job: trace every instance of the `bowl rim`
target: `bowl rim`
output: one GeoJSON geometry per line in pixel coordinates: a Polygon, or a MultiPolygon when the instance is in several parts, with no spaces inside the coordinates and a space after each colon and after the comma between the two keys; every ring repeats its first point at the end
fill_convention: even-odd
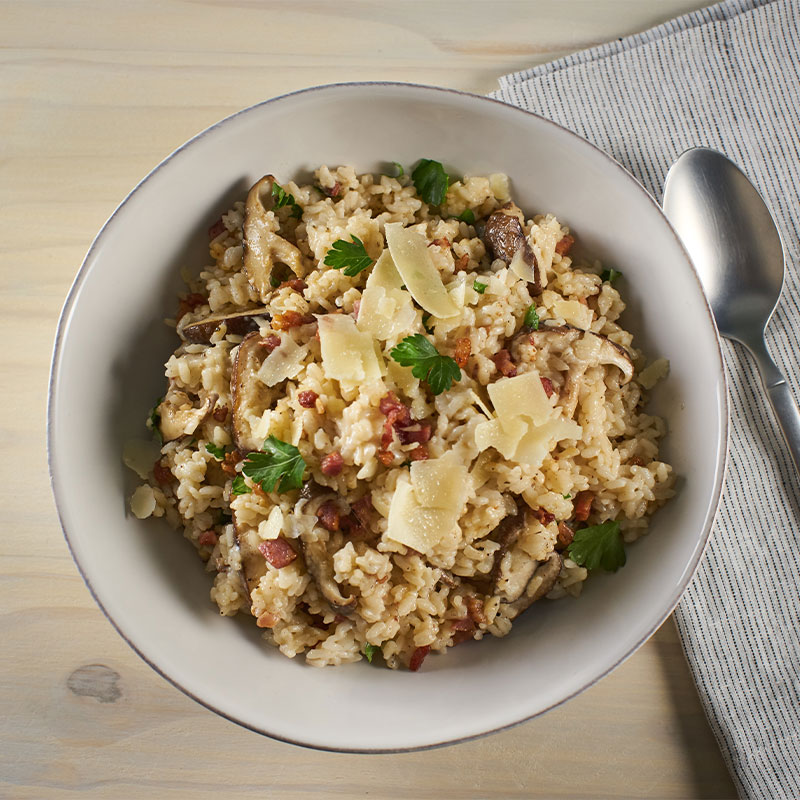
{"type": "Polygon", "coordinates": [[[106,618],[131,649],[159,675],[184,694],[214,713],[246,729],[278,741],[320,751],[360,754],[386,754],[423,751],[470,741],[515,727],[544,714],[574,698],[599,682],[634,654],[659,629],[674,610],[698,568],[709,543],[711,531],[718,512],[729,463],[729,435],[730,419],[729,386],[717,325],[693,262],[685,246],[656,199],[630,171],[598,146],[571,130],[541,115],[489,96],[446,87],[402,81],[355,81],[316,85],[281,94],[240,109],[205,128],[172,151],[147,173],[126,195],[103,224],[91,243],[72,282],[59,315],[49,373],[46,419],[46,446],[49,478],[59,523],[71,556],[90,594],[106,618]],[[656,210],[682,252],[696,282],[715,336],[718,372],[723,390],[719,399],[720,422],[715,463],[714,489],[707,506],[697,545],[673,591],[668,605],[647,632],[614,662],[584,686],[539,710],[512,722],[478,732],[433,743],[392,748],[362,748],[327,746],[274,733],[265,726],[257,726],[239,719],[186,688],[143,652],[135,641],[110,614],[99,598],[73,547],[62,509],[67,506],[54,465],[54,452],[57,446],[53,411],[57,404],[63,346],[73,309],[97,250],[117,222],[124,208],[135,194],[161,169],[200,139],[228,125],[239,117],[275,103],[302,95],[335,90],[357,90],[371,87],[450,94],[497,105],[550,126],[588,146],[601,158],[621,172],[656,210]]]}

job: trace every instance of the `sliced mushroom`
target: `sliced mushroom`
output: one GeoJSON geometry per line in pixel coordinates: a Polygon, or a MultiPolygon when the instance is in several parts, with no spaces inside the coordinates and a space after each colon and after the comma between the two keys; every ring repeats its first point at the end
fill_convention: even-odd
{"type": "Polygon", "coordinates": [[[232,417],[233,438],[237,448],[242,452],[260,449],[262,442],[254,436],[250,420],[251,415],[260,416],[271,403],[271,393],[266,385],[257,378],[257,374],[269,351],[262,345],[260,336],[256,331],[245,336],[238,348],[231,375],[232,417]]]}
{"type": "Polygon", "coordinates": [[[159,427],[164,442],[175,440],[185,435],[192,435],[212,412],[218,398],[218,394],[208,394],[200,407],[195,407],[187,393],[180,390],[171,382],[165,398],[158,407],[158,415],[160,416],[159,427]]]}
{"type": "Polygon", "coordinates": [[[352,614],[356,605],[356,600],[355,596],[344,597],[339,586],[334,577],[334,571],[332,559],[327,550],[326,544],[328,539],[327,532],[318,527],[312,532],[301,534],[300,541],[307,570],[323,596],[334,612],[346,615],[352,614]]]}
{"type": "Polygon", "coordinates": [[[534,603],[551,591],[560,573],[562,566],[562,558],[560,553],[553,551],[545,562],[534,562],[537,566],[524,589],[523,593],[514,601],[505,604],[506,615],[513,620],[534,603]]]}
{"type": "Polygon", "coordinates": [[[215,314],[182,326],[178,325],[178,333],[184,340],[193,343],[209,343],[214,332],[224,323],[229,334],[244,335],[252,331],[258,330],[257,316],[268,316],[266,309],[255,309],[227,314],[215,314]]]}
{"type": "Polygon", "coordinates": [[[258,549],[259,538],[256,530],[238,523],[235,511],[233,517],[233,530],[234,546],[239,550],[240,558],[240,569],[238,570],[244,594],[248,604],[248,609],[252,614],[251,601],[251,593],[258,585],[262,576],[267,572],[266,560],[258,549]]]}
{"type": "Polygon", "coordinates": [[[518,253],[523,262],[533,270],[534,279],[531,283],[531,290],[534,295],[540,294],[542,290],[540,273],[538,264],[529,242],[523,231],[524,216],[521,210],[514,204],[509,202],[489,216],[485,225],[483,237],[493,258],[501,259],[510,265],[518,253]]]}
{"type": "Polygon", "coordinates": [[[244,271],[250,284],[258,293],[262,301],[266,302],[274,288],[271,281],[273,269],[282,265],[292,271],[296,277],[303,278],[306,272],[300,250],[272,229],[271,221],[267,216],[267,209],[264,204],[265,196],[271,208],[272,188],[275,182],[273,175],[267,175],[259,180],[250,190],[247,197],[243,227],[243,251],[244,271]]]}
{"type": "Polygon", "coordinates": [[[606,336],[601,334],[592,333],[591,335],[600,338],[602,341],[599,354],[599,363],[605,365],[613,365],[619,368],[622,373],[621,385],[625,385],[632,380],[634,372],[634,366],[630,355],[625,348],[614,342],[606,336]]]}

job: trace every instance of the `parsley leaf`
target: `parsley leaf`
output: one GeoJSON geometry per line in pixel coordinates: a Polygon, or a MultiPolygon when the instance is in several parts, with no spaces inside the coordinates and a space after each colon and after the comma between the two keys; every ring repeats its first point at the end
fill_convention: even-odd
{"type": "Polygon", "coordinates": [[[443,202],[446,195],[450,179],[440,162],[422,158],[412,172],[412,179],[419,195],[424,201],[433,205],[439,205],[443,202]]]}
{"type": "Polygon", "coordinates": [[[535,305],[532,304],[527,310],[524,317],[523,324],[524,326],[533,330],[538,330],[540,320],[535,305]]]}
{"type": "Polygon", "coordinates": [[[626,563],[626,555],[618,521],[609,521],[602,524],[588,527],[576,531],[574,538],[568,549],[569,557],[576,563],[589,569],[596,569],[600,567],[607,571],[616,571],[626,563]]]}
{"type": "Polygon", "coordinates": [[[375,653],[381,650],[380,646],[376,646],[366,642],[363,652],[369,663],[372,663],[373,657],[375,653]]]}
{"type": "Polygon", "coordinates": [[[374,261],[367,253],[365,247],[359,238],[351,234],[351,242],[342,239],[335,241],[326,255],[323,263],[335,269],[344,269],[344,275],[351,277],[355,276],[372,265],[374,261]]]}
{"type": "Polygon", "coordinates": [[[154,434],[158,437],[159,441],[163,444],[163,437],[161,433],[160,426],[161,416],[158,410],[160,405],[163,401],[163,397],[159,397],[154,405],[151,409],[148,418],[149,425],[148,426],[154,434]]]}
{"type": "Polygon", "coordinates": [[[389,352],[392,358],[403,366],[411,366],[413,375],[421,380],[426,380],[434,395],[438,395],[444,391],[450,389],[454,381],[459,381],[461,377],[461,371],[454,359],[450,357],[440,355],[432,343],[423,334],[415,334],[405,338],[389,352]]]}
{"type": "Polygon", "coordinates": [[[207,452],[208,452],[218,460],[223,460],[225,455],[225,448],[216,446],[212,443],[206,443],[205,448],[207,452]]]}
{"type": "Polygon", "coordinates": [[[602,281],[612,284],[616,279],[622,275],[621,272],[611,268],[602,272],[600,276],[602,281]]]}
{"type": "Polygon", "coordinates": [[[237,475],[232,482],[231,494],[235,495],[239,495],[251,493],[252,489],[247,485],[243,475],[237,475]]]}
{"type": "Polygon", "coordinates": [[[302,215],[302,209],[297,203],[294,197],[291,193],[287,193],[277,182],[273,182],[271,192],[274,203],[274,208],[277,209],[287,206],[291,206],[291,216],[299,219],[302,215]]]}
{"type": "Polygon", "coordinates": [[[473,209],[466,209],[462,214],[456,217],[459,220],[464,222],[468,224],[473,224],[475,221],[475,215],[473,209]]]}
{"type": "Polygon", "coordinates": [[[563,494],[563,499],[571,499],[572,495],[570,494],[565,494],[564,496],[563,494]]]}
{"type": "Polygon", "coordinates": [[[399,179],[405,175],[405,171],[403,167],[399,162],[395,161],[391,162],[396,169],[397,173],[394,177],[399,179]]]}
{"type": "Polygon", "coordinates": [[[260,485],[265,492],[272,492],[277,485],[279,493],[301,488],[302,484],[302,479],[306,464],[296,447],[282,441],[271,435],[265,442],[262,451],[248,453],[242,471],[247,476],[260,485]]]}
{"type": "Polygon", "coordinates": [[[482,295],[485,291],[489,284],[480,282],[476,279],[473,284],[473,289],[478,293],[482,295]]]}

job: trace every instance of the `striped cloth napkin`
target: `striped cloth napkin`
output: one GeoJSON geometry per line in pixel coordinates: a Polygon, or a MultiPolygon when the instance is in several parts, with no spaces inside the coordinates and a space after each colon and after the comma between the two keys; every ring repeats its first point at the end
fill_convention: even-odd
{"type": "MultiPolygon", "coordinates": [[[[683,150],[701,144],[724,152],[741,166],[764,196],[780,228],[787,249],[787,278],[781,301],[769,328],[768,347],[796,393],[800,390],[800,227],[800,4],[795,0],[730,0],[639,34],[502,78],[495,97],[550,118],[598,145],[628,168],[659,199],[668,168],[683,150]]],[[[732,415],[729,470],[725,493],[706,555],[675,613],[681,640],[710,723],[742,797],[800,799],[800,484],[751,360],[741,347],[722,341],[728,372],[732,415]]]]}

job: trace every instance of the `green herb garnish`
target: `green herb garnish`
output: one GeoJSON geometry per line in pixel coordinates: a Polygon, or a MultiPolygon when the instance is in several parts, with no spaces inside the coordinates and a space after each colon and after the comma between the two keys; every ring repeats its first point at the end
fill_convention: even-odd
{"type": "Polygon", "coordinates": [[[239,495],[251,493],[252,489],[247,485],[243,475],[237,475],[232,482],[231,495],[239,495]]]}
{"type": "Polygon", "coordinates": [[[581,529],[575,532],[574,538],[568,549],[569,556],[576,564],[591,569],[601,568],[607,571],[616,571],[626,563],[626,556],[618,521],[609,521],[601,524],[581,529]]]}
{"type": "Polygon", "coordinates": [[[571,499],[572,495],[570,494],[566,494],[562,496],[564,500],[565,499],[571,499]]]}
{"type": "Polygon", "coordinates": [[[403,167],[399,162],[393,161],[392,164],[396,169],[397,173],[394,177],[399,179],[405,175],[405,171],[403,167]]]}
{"type": "Polygon", "coordinates": [[[456,218],[468,224],[474,224],[475,220],[475,215],[473,209],[466,209],[463,213],[456,218]]]}
{"type": "Polygon", "coordinates": [[[218,460],[223,460],[225,456],[225,449],[217,446],[212,443],[206,443],[205,447],[206,451],[212,455],[218,460]]]}
{"type": "Polygon", "coordinates": [[[623,274],[619,271],[612,268],[602,272],[600,276],[602,281],[611,284],[619,277],[623,274]]]}
{"type": "Polygon", "coordinates": [[[523,326],[532,330],[538,330],[540,320],[535,305],[531,305],[526,311],[523,322],[523,326]]]}
{"type": "Polygon", "coordinates": [[[451,388],[453,382],[461,379],[461,371],[454,359],[448,356],[442,356],[428,339],[420,333],[405,338],[389,352],[392,358],[403,366],[412,366],[412,375],[427,382],[433,394],[437,395],[451,388]]]}
{"type": "Polygon", "coordinates": [[[159,397],[154,405],[150,410],[148,418],[150,430],[158,437],[159,441],[163,444],[163,437],[160,430],[160,426],[161,416],[158,410],[160,405],[163,401],[163,397],[159,397]]]}
{"type": "Polygon", "coordinates": [[[293,195],[287,192],[277,183],[273,181],[271,193],[274,203],[274,208],[277,209],[287,206],[291,206],[291,216],[297,218],[302,217],[302,209],[297,203],[293,195]]]}
{"type": "Polygon", "coordinates": [[[372,663],[373,657],[375,653],[381,650],[380,646],[376,646],[366,642],[363,652],[369,663],[372,663]]]}
{"type": "Polygon", "coordinates": [[[334,242],[324,259],[324,264],[335,269],[344,269],[344,275],[351,277],[355,276],[373,264],[374,260],[369,257],[363,244],[359,238],[351,234],[351,242],[341,239],[334,242]]]}
{"type": "Polygon", "coordinates": [[[425,202],[434,205],[440,205],[445,199],[450,180],[441,163],[428,159],[421,159],[412,173],[412,179],[419,195],[425,202]]]}
{"type": "Polygon", "coordinates": [[[489,284],[480,282],[476,279],[473,284],[473,289],[478,293],[482,295],[485,291],[489,284]]]}
{"type": "Polygon", "coordinates": [[[301,488],[303,475],[306,465],[297,447],[270,436],[264,443],[263,451],[248,453],[242,471],[247,476],[260,485],[265,492],[272,492],[277,485],[279,493],[301,488]]]}

